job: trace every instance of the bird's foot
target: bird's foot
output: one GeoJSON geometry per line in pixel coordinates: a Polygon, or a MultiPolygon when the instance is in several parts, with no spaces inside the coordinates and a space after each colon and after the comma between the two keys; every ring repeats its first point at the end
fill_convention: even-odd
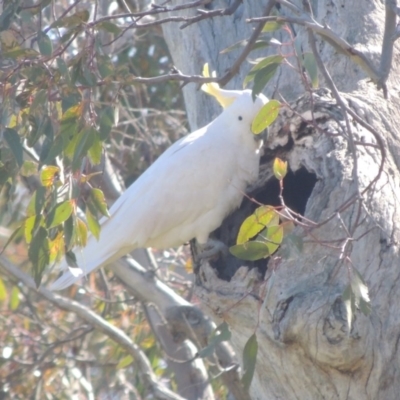
{"type": "Polygon", "coordinates": [[[200,245],[200,252],[198,255],[198,259],[201,261],[211,259],[221,254],[225,256],[229,253],[228,247],[221,241],[215,239],[211,239],[209,238],[206,244],[200,245]]]}

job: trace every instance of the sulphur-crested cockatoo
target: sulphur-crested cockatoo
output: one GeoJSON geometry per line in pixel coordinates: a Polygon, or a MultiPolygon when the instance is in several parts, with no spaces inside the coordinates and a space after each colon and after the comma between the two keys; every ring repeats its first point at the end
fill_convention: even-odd
{"type": "Polygon", "coordinates": [[[165,151],[120,197],[109,210],[110,217],[101,219],[101,231],[99,241],[90,236],[86,247],[75,252],[79,268],[69,268],[64,260],[61,267],[66,270],[62,276],[51,285],[51,290],[61,290],[76,282],[81,276],[110,263],[137,248],[152,247],[162,249],[178,246],[195,238],[201,245],[206,243],[210,233],[219,227],[225,217],[240,205],[247,186],[257,178],[259,170],[260,142],[252,133],[251,126],[253,120],[268,99],[263,95],[259,95],[253,102],[251,90],[238,91],[221,89],[216,83],[202,85],[202,89],[217,99],[224,109],[220,115],[206,126],[180,139],[165,151]]]}

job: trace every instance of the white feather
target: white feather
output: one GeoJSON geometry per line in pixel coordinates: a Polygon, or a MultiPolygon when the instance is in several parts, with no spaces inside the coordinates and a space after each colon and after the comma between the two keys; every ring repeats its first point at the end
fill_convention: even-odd
{"type": "MultiPolygon", "coordinates": [[[[219,96],[228,96],[235,99],[217,118],[208,125],[190,134],[176,142],[159,157],[123,194],[113,205],[110,210],[110,218],[102,218],[100,239],[90,238],[86,247],[80,251],[75,251],[78,265],[86,274],[117,259],[136,248],[153,247],[161,249],[174,247],[195,238],[202,244],[206,242],[210,233],[219,227],[225,217],[240,205],[247,186],[257,178],[259,166],[259,145],[251,131],[251,123],[258,112],[267,101],[266,97],[261,95],[253,102],[250,91],[229,91],[220,89],[219,96]]],[[[50,290],[60,290],[69,286],[81,278],[70,273],[64,260],[61,267],[67,269],[62,276],[51,285],[50,290]]]]}

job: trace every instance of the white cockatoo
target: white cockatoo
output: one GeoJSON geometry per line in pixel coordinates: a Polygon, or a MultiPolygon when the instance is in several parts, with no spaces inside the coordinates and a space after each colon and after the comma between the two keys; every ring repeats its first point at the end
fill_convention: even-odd
{"type": "Polygon", "coordinates": [[[112,206],[109,211],[111,217],[100,220],[101,232],[98,242],[92,235],[88,240],[87,247],[75,252],[79,268],[69,268],[65,259],[60,267],[65,270],[62,276],[51,285],[50,290],[61,290],[71,285],[85,275],[116,260],[137,248],[153,247],[159,249],[164,249],[178,246],[195,238],[200,245],[206,244],[210,233],[219,227],[226,216],[239,207],[247,186],[258,178],[261,141],[251,132],[252,121],[268,99],[262,93],[253,101],[251,90],[238,91],[221,89],[215,82],[201,86],[204,91],[215,97],[224,109],[222,113],[208,125],[193,132],[174,143],[130,186],[112,206]]]}

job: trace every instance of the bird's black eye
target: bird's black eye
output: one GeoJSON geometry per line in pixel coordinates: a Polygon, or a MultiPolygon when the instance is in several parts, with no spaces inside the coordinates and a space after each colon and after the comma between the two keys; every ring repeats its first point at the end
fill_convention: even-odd
{"type": "Polygon", "coordinates": [[[243,119],[242,116],[239,116],[238,119],[240,121],[243,119]]]}

